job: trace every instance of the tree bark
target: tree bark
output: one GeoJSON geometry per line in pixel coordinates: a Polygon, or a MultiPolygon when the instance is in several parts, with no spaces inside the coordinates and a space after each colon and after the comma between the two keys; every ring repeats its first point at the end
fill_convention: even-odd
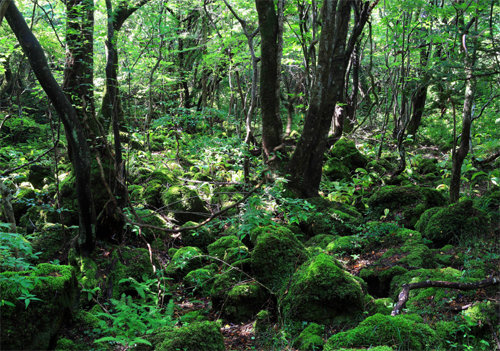
{"type": "Polygon", "coordinates": [[[281,60],[281,54],[280,50],[281,34],[278,17],[282,9],[276,12],[274,1],[262,0],[255,0],[256,6],[258,14],[261,37],[261,54],[260,91],[262,126],[262,142],[265,159],[269,159],[270,155],[282,141],[283,126],[280,116],[280,96],[279,91],[281,60]]]}
{"type": "Polygon", "coordinates": [[[83,127],[73,107],[51,73],[43,50],[38,41],[30,30],[15,4],[12,1],[6,11],[5,16],[9,25],[16,36],[37,78],[60,117],[65,129],[66,136],[71,155],[71,160],[76,178],[76,189],[79,208],[79,231],[78,246],[82,254],[89,254],[95,246],[95,213],[93,205],[90,177],[90,153],[83,127]]]}
{"type": "MultiPolygon", "coordinates": [[[[463,162],[467,155],[469,150],[470,136],[474,106],[474,100],[476,88],[476,78],[473,76],[476,59],[477,38],[475,34],[472,42],[471,52],[468,54],[464,46],[464,53],[465,57],[464,61],[466,75],[465,88],[465,93],[462,117],[462,128],[460,140],[460,145],[457,151],[453,147],[452,156],[452,165],[449,194],[451,203],[456,203],[459,199],[460,193],[461,173],[461,169],[463,162]]],[[[465,42],[465,38],[471,25],[475,22],[477,28],[477,18],[474,17],[467,25],[462,35],[464,44],[465,42]]]]}
{"type": "Polygon", "coordinates": [[[322,14],[322,30],[319,44],[318,63],[316,72],[315,83],[305,121],[303,132],[289,163],[288,168],[290,176],[289,187],[302,197],[312,197],[317,195],[322,173],[323,156],[326,149],[328,133],[337,102],[341,99],[344,89],[346,71],[349,58],[354,49],[355,44],[369,16],[371,10],[376,2],[369,6],[368,2],[343,0],[335,1],[323,1],[322,14]],[[347,41],[352,7],[359,13],[352,29],[351,35],[347,41]]]}

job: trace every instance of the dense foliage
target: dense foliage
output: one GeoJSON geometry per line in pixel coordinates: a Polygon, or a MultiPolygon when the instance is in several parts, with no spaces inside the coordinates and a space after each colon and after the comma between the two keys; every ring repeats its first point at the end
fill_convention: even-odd
{"type": "Polygon", "coordinates": [[[284,350],[485,350],[500,349],[498,286],[500,201],[500,82],[498,2],[486,0],[401,1],[323,0],[235,0],[49,1],[0,0],[0,349],[113,350],[284,350]],[[403,284],[432,280],[476,284],[491,276],[494,285],[469,290],[429,287],[412,290],[402,315],[390,315],[403,284]]]}

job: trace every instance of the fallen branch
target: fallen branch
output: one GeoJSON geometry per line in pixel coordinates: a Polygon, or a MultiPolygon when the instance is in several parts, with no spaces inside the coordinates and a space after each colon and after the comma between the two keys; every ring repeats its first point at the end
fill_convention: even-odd
{"type": "MultiPolygon", "coordinates": [[[[169,233],[178,233],[197,229],[203,226],[225,213],[231,209],[236,207],[240,204],[244,202],[257,190],[265,183],[266,179],[264,178],[253,188],[240,200],[224,208],[219,211],[214,213],[209,217],[195,226],[184,227],[170,228],[165,228],[157,226],[144,223],[135,222],[128,220],[129,224],[143,228],[148,228],[159,231],[169,233]]],[[[140,217],[135,214],[136,219],[140,217]]]]}
{"type": "Polygon", "coordinates": [[[494,285],[500,283],[500,276],[493,276],[477,282],[471,283],[452,282],[444,281],[430,281],[430,280],[414,283],[407,284],[403,284],[402,289],[398,296],[398,300],[391,314],[393,316],[400,314],[405,305],[409,298],[409,294],[410,290],[431,287],[435,287],[455,289],[462,290],[472,290],[485,287],[494,285]]]}

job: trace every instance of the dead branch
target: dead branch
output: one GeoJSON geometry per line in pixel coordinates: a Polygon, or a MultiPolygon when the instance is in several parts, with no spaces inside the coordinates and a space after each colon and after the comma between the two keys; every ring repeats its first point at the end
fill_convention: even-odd
{"type": "Polygon", "coordinates": [[[391,314],[393,316],[400,314],[405,305],[409,298],[409,294],[410,290],[431,287],[447,288],[451,289],[466,290],[472,290],[489,286],[494,285],[500,283],[500,276],[493,276],[477,282],[471,283],[454,282],[442,281],[430,281],[430,280],[414,283],[407,284],[403,284],[402,289],[398,296],[398,300],[391,314]]]}

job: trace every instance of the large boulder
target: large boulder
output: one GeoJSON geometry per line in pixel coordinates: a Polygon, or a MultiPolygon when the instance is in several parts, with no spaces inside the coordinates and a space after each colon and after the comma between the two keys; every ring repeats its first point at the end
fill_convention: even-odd
{"type": "Polygon", "coordinates": [[[273,291],[277,292],[286,285],[290,278],[297,268],[307,259],[308,255],[303,245],[290,230],[278,226],[275,230],[271,230],[257,237],[255,247],[251,254],[251,265],[253,273],[256,279],[273,291]]]}
{"type": "Polygon", "coordinates": [[[421,232],[424,237],[432,241],[434,245],[438,247],[452,243],[457,243],[463,239],[470,239],[488,232],[489,224],[489,218],[485,213],[475,208],[471,200],[465,200],[446,207],[430,209],[424,213],[416,225],[417,230],[421,232]]]}
{"type": "Polygon", "coordinates": [[[324,351],[333,351],[344,347],[357,348],[361,348],[386,345],[393,346],[399,350],[430,350],[435,348],[441,344],[435,333],[429,326],[424,323],[421,317],[414,315],[408,315],[390,316],[379,314],[375,314],[362,322],[355,328],[345,332],[338,333],[329,338],[324,348],[324,351]]]}
{"type": "Polygon", "coordinates": [[[344,179],[349,177],[357,168],[365,168],[369,160],[363,155],[362,155],[356,147],[354,142],[342,137],[334,145],[330,151],[326,155],[327,159],[323,168],[324,174],[332,180],[344,179]]]}
{"type": "Polygon", "coordinates": [[[377,219],[386,214],[384,212],[387,208],[390,212],[386,215],[390,219],[394,219],[399,218],[406,227],[413,228],[422,213],[427,209],[438,206],[443,206],[446,202],[445,197],[438,191],[434,189],[414,186],[400,186],[390,185],[381,188],[372,195],[368,200],[368,204],[372,216],[377,219]]]}
{"type": "Polygon", "coordinates": [[[296,273],[292,276],[290,285],[280,298],[284,318],[299,321],[307,321],[321,323],[331,322],[353,317],[357,314],[362,313],[364,308],[362,287],[358,280],[342,268],[339,262],[329,255],[319,254],[302,265],[296,273]]]}
{"type": "Polygon", "coordinates": [[[219,328],[215,322],[206,321],[204,322],[196,322],[165,333],[161,336],[164,340],[154,350],[161,351],[195,350],[225,351],[224,340],[219,328]]]}
{"type": "Polygon", "coordinates": [[[6,272],[0,273],[0,300],[9,303],[1,306],[0,321],[0,349],[5,350],[45,350],[55,347],[58,331],[70,316],[77,301],[78,292],[76,276],[74,270],[71,266],[62,266],[50,264],[39,264],[33,271],[13,272],[6,272]],[[22,286],[32,286],[27,294],[22,292],[19,282],[23,282],[22,286]]]}
{"type": "Polygon", "coordinates": [[[181,224],[191,221],[197,222],[207,218],[209,214],[204,202],[201,200],[196,191],[186,186],[180,185],[173,185],[163,191],[161,195],[162,203],[167,209],[173,213],[175,219],[181,224]]]}

